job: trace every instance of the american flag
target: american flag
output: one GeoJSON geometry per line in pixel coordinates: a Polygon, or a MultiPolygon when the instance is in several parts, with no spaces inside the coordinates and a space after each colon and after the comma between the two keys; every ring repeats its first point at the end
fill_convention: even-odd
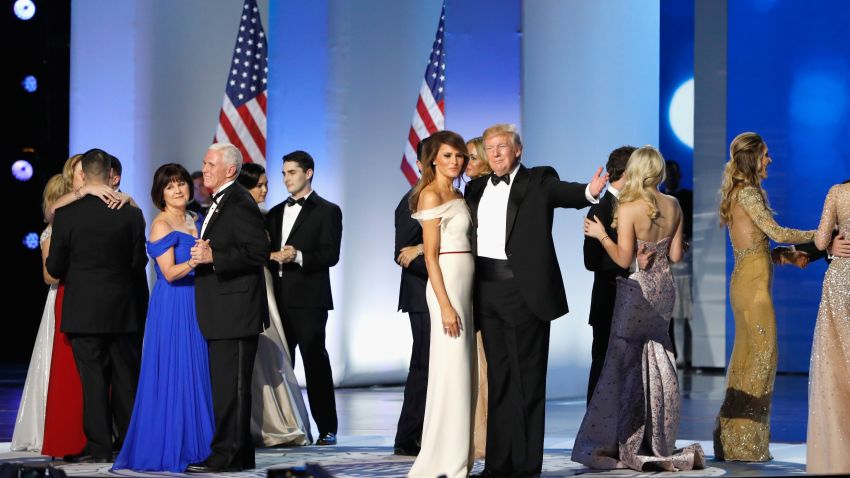
{"type": "Polygon", "coordinates": [[[268,67],[267,56],[267,39],[262,26],[256,0],[245,0],[241,14],[241,19],[234,52],[232,59],[215,138],[215,142],[230,142],[240,150],[245,161],[265,165],[266,137],[266,115],[268,67]]]}
{"type": "Polygon", "coordinates": [[[445,71],[444,32],[445,1],[442,7],[438,28],[416,105],[401,165],[401,170],[411,185],[415,184],[418,179],[416,148],[420,140],[425,138],[432,134],[445,128],[445,110],[444,93],[445,71]]]}

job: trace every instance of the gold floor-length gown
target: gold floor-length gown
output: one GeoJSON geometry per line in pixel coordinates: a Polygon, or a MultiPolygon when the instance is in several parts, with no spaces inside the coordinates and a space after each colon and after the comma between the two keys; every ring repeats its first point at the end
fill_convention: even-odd
{"type": "Polygon", "coordinates": [[[735,321],[735,338],[731,360],[728,367],[726,395],[718,415],[714,432],[715,458],[722,460],[751,461],[767,461],[772,459],[768,448],[770,436],[770,412],[777,361],[777,342],[775,316],[771,293],[772,271],[768,237],[776,242],[795,244],[811,242],[816,231],[804,231],[781,227],[775,221],[759,188],[748,186],[738,190],[734,199],[729,230],[735,258],[735,263],[730,284],[730,299],[735,321]]]}
{"type": "MultiPolygon", "coordinates": [[[[809,391],[809,414],[807,440],[807,473],[825,474],[830,473],[850,474],[850,452],[847,447],[850,442],[850,259],[836,257],[831,263],[824,278],[822,293],[812,348],[809,391]]],[[[845,237],[850,237],[850,183],[833,187],[827,196],[815,241],[818,248],[826,248],[832,237],[832,232],[836,225],[845,237]]]]}

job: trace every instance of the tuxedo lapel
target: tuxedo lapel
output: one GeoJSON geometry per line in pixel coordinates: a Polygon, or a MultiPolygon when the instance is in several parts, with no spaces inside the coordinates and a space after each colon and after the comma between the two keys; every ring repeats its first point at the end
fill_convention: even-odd
{"type": "Polygon", "coordinates": [[[529,180],[529,174],[527,169],[521,164],[514,179],[514,183],[511,189],[508,201],[506,216],[506,231],[505,244],[507,245],[512,233],[520,205],[526,193],[529,180]]]}
{"type": "MultiPolygon", "coordinates": [[[[477,211],[481,198],[486,187],[487,183],[486,181],[480,181],[481,186],[473,189],[469,191],[469,196],[467,202],[471,215],[473,222],[473,230],[477,229],[478,221],[477,211]]],[[[478,184],[474,185],[478,187],[478,184]]]]}
{"type": "Polygon", "coordinates": [[[227,200],[233,193],[234,189],[237,185],[233,184],[227,188],[221,197],[218,199],[216,207],[210,218],[204,231],[202,239],[206,239],[208,237],[211,230],[214,224],[219,218],[227,200]]]}
{"type": "Polygon", "coordinates": [[[296,232],[316,206],[313,196],[315,196],[315,192],[306,199],[302,205],[302,208],[296,219],[290,232],[288,238],[286,238],[287,241],[292,238],[293,238],[296,232]]]}

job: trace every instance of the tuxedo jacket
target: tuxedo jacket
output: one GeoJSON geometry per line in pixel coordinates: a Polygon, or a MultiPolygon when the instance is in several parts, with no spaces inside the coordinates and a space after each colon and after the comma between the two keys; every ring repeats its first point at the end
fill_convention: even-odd
{"type": "Polygon", "coordinates": [[[321,198],[314,190],[306,199],[286,241],[281,238],[283,216],[286,206],[285,201],[272,208],[267,215],[265,225],[271,241],[272,250],[279,251],[286,245],[290,245],[302,253],[302,265],[292,262],[281,265],[277,262],[269,260],[268,265],[273,279],[274,291],[277,303],[286,307],[333,310],[333,303],[328,269],[338,263],[340,254],[342,231],[342,214],[339,206],[321,198]]]}
{"type": "Polygon", "coordinates": [[[146,311],[147,284],[139,284],[138,278],[143,275],[147,260],[145,245],[145,223],[140,209],[128,206],[113,210],[96,196],[87,196],[57,210],[54,221],[52,236],[46,267],[52,276],[62,279],[65,285],[61,332],[77,334],[116,334],[138,332],[146,311]]]}
{"type": "Polygon", "coordinates": [[[195,270],[195,291],[197,315],[202,334],[209,340],[233,339],[247,337],[261,333],[268,316],[268,306],[263,268],[269,256],[270,250],[269,241],[263,226],[263,217],[254,199],[244,187],[236,182],[226,188],[208,222],[202,238],[208,240],[213,256],[213,264],[199,264],[195,270]]]}
{"type": "MultiPolygon", "coordinates": [[[[628,276],[628,270],[622,268],[613,261],[597,239],[585,236],[583,249],[585,269],[594,272],[594,280],[590,307],[589,324],[593,326],[597,325],[610,324],[613,313],[616,294],[616,278],[620,276],[624,277],[628,276]]],[[[613,219],[613,210],[618,198],[609,192],[600,199],[599,203],[591,206],[586,218],[592,219],[595,215],[604,225],[606,232],[613,241],[617,242],[617,231],[610,226],[613,219]]]]}
{"type": "MultiPolygon", "coordinates": [[[[556,255],[551,232],[554,208],[565,207],[580,209],[590,205],[585,195],[586,184],[559,181],[558,173],[551,167],[535,167],[530,169],[520,165],[511,187],[506,214],[505,250],[509,264],[524,299],[534,314],[542,320],[550,321],[567,314],[568,307],[563,280],[556,255]]],[[[473,249],[477,243],[478,205],[491,176],[484,176],[470,182],[466,187],[465,196],[473,218],[473,249]]]]}
{"type": "MultiPolygon", "coordinates": [[[[428,277],[424,257],[420,255],[410,263],[407,268],[402,267],[398,306],[398,310],[403,312],[424,313],[428,312],[425,291],[428,277]]],[[[412,218],[409,203],[410,191],[408,191],[400,201],[395,211],[395,244],[393,260],[397,258],[404,247],[419,245],[423,243],[423,235],[422,228],[418,221],[412,218]]]]}

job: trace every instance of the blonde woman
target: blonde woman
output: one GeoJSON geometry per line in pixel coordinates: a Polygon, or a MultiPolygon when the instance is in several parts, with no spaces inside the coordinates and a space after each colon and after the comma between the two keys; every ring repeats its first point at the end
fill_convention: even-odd
{"type": "Polygon", "coordinates": [[[426,295],[431,324],[428,380],[421,449],[408,476],[430,478],[438,476],[459,478],[468,476],[473,464],[472,421],[476,390],[475,368],[475,340],[472,312],[472,287],[475,266],[470,244],[472,220],[465,201],[454,185],[466,167],[466,148],[462,137],[450,131],[441,131],[430,136],[428,154],[421,162],[423,175],[409,196],[414,218],[422,223],[424,255],[428,276],[426,295]]]}
{"type": "Polygon", "coordinates": [[[679,420],[680,400],[676,367],[668,330],[675,299],[675,292],[670,263],[680,261],[683,255],[683,234],[682,211],[677,200],[658,191],[658,186],[664,179],[665,163],[660,153],[652,146],[643,146],[631,154],[624,173],[626,181],[614,210],[612,226],[617,232],[617,240],[612,240],[599,218],[585,219],[585,234],[597,240],[616,264],[625,269],[634,261],[637,249],[645,249],[656,257],[645,270],[638,270],[627,278],[619,277],[610,340],[603,368],[573,447],[572,460],[597,469],[629,468],[639,471],[658,469],[666,471],[687,470],[704,467],[704,454],[699,444],[690,445],[683,450],[674,449],[679,420]]]}
{"type": "Polygon", "coordinates": [[[483,137],[480,136],[467,141],[466,145],[469,158],[465,173],[470,180],[493,173],[492,169],[489,164],[483,142],[483,137]]]}
{"type": "Polygon", "coordinates": [[[721,225],[727,226],[734,252],[735,263],[731,278],[729,295],[735,322],[735,338],[731,360],[728,366],[726,395],[718,415],[714,432],[714,449],[716,458],[722,460],[762,462],[773,459],[768,449],[770,434],[770,410],[777,363],[777,342],[775,318],[771,292],[772,270],[768,238],[778,242],[796,244],[812,242],[816,231],[803,231],[779,226],[774,219],[761,183],[767,176],[767,168],[772,161],[767,145],[757,133],[747,132],[737,136],[730,145],[730,158],[724,169],[719,212],[721,225]]]}

